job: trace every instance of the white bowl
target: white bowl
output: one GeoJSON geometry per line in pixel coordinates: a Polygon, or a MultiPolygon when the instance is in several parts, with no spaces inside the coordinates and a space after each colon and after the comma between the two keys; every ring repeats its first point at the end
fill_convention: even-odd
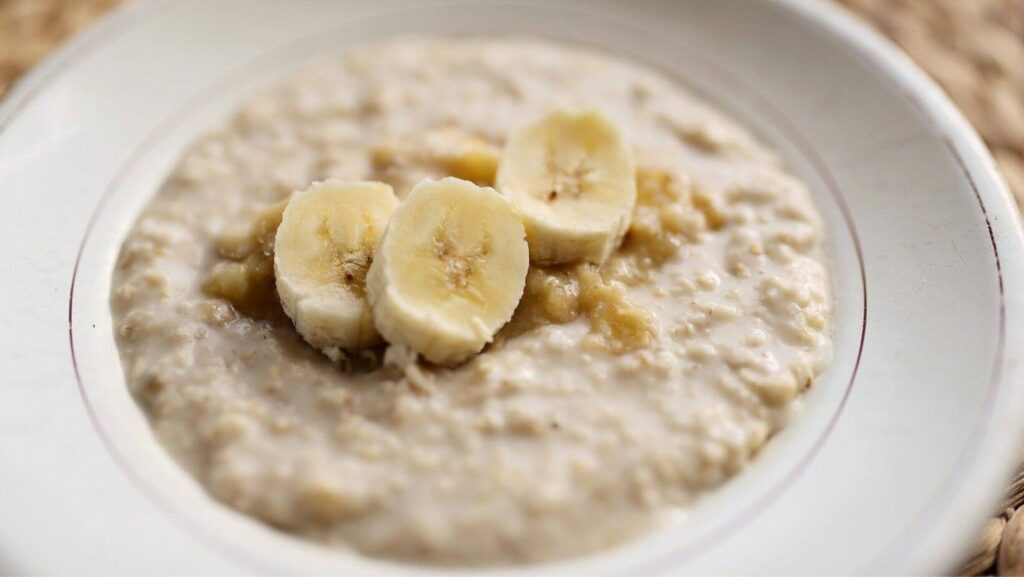
{"type": "Polygon", "coordinates": [[[108,301],[110,275],[121,238],[190,139],[225,117],[239,99],[313,58],[400,33],[531,34],[591,45],[660,67],[751,127],[808,183],[829,226],[837,300],[836,359],[808,395],[806,409],[742,474],[699,503],[686,521],[599,555],[557,564],[480,571],[487,574],[778,573],[918,573],[951,570],[1002,493],[1024,426],[1020,360],[1024,345],[1024,254],[1017,210],[978,137],[938,89],[890,44],[830,5],[795,0],[655,2],[572,1],[357,1],[193,0],[137,4],[112,16],[35,69],[0,106],[0,178],[3,297],[0,344],[5,378],[0,389],[0,572],[56,573],[444,573],[330,550],[281,534],[213,502],[159,447],[124,384],[114,343],[108,301]]]}

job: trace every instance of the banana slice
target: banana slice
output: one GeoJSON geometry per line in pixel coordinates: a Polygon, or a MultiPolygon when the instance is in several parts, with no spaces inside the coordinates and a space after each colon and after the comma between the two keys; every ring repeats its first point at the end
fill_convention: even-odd
{"type": "Polygon", "coordinates": [[[540,264],[587,262],[601,265],[618,246],[629,226],[636,200],[635,168],[631,152],[617,128],[597,112],[572,113],[557,112],[537,122],[528,125],[511,135],[501,158],[496,177],[496,188],[514,201],[523,217],[532,260],[540,264]]]}
{"type": "Polygon", "coordinates": [[[394,214],[381,242],[369,271],[366,284],[376,326],[388,342],[407,346],[436,364],[455,364],[478,352],[511,317],[522,295],[529,263],[529,252],[522,221],[511,203],[493,189],[479,186],[467,181],[450,177],[435,181],[425,179],[413,188],[394,214]]]}
{"type": "Polygon", "coordinates": [[[383,183],[328,180],[311,186],[308,190],[295,193],[285,209],[275,238],[274,267],[277,289],[283,308],[305,340],[332,358],[338,358],[338,349],[357,350],[379,342],[380,336],[375,329],[371,311],[365,295],[365,278],[376,248],[391,215],[399,203],[391,187],[383,183]]]}

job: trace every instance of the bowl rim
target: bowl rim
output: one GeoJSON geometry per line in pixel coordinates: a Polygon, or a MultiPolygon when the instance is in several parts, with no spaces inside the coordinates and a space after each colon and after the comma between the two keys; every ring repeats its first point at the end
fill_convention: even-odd
{"type": "Polygon", "coordinates": [[[1024,306],[1024,297],[1006,288],[1017,284],[1024,276],[1020,255],[1022,251],[1022,218],[1014,198],[980,135],[941,87],[896,44],[843,7],[824,0],[769,0],[829,33],[883,81],[896,86],[902,97],[928,119],[932,127],[964,174],[981,209],[994,253],[999,284],[1000,314],[1000,349],[987,386],[986,415],[993,418],[978,421],[966,446],[956,459],[956,464],[914,523],[914,530],[907,531],[872,563],[872,570],[883,572],[908,572],[906,561],[915,553],[924,559],[912,572],[945,573],[962,561],[971,550],[972,542],[963,540],[951,542],[950,538],[928,541],[922,538],[933,525],[928,522],[942,515],[977,517],[986,506],[995,509],[996,486],[1005,487],[1019,463],[1018,443],[1024,436],[1024,420],[1012,418],[1024,409],[1024,374],[1015,369],[1020,360],[1019,346],[1024,336],[1024,325],[1007,323],[1007,317],[1019,319],[1024,306]],[[990,491],[977,491],[968,495],[960,489],[969,475],[992,487],[990,491]],[[987,466],[969,470],[983,445],[986,453],[998,455],[987,459],[987,466]],[[996,392],[1002,388],[1014,394],[1008,403],[996,404],[996,392]],[[996,436],[990,434],[997,422],[1009,433],[996,436]]]}

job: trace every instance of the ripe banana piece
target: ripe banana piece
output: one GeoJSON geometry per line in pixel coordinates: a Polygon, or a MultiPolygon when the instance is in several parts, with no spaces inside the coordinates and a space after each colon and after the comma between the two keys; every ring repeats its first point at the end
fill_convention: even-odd
{"type": "Polygon", "coordinates": [[[529,251],[521,218],[511,203],[492,188],[481,187],[464,180],[449,177],[436,181],[425,179],[415,186],[394,213],[376,253],[368,274],[366,285],[376,327],[389,343],[407,346],[435,364],[455,364],[480,351],[511,317],[523,293],[529,262],[529,251]]]}
{"type": "Polygon", "coordinates": [[[377,182],[345,182],[330,180],[314,184],[307,190],[295,193],[285,209],[275,238],[274,263],[277,290],[284,309],[306,341],[336,360],[339,349],[358,350],[380,341],[365,294],[365,278],[376,248],[399,201],[389,185],[377,182]]]}
{"type": "Polygon", "coordinates": [[[635,166],[631,151],[616,126],[597,112],[575,113],[560,111],[526,126],[511,135],[500,160],[496,177],[496,188],[514,201],[524,219],[531,259],[539,264],[586,262],[601,264],[617,248],[629,226],[636,201],[635,166]]]}

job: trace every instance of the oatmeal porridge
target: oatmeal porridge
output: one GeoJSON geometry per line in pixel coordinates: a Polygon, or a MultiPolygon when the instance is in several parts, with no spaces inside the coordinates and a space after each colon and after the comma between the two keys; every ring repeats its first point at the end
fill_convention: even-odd
{"type": "MultiPolygon", "coordinates": [[[[201,138],[188,151],[126,238],[114,274],[111,299],[120,353],[129,386],[164,447],[217,499],[280,530],[369,555],[415,562],[484,565],[534,562],[577,556],[615,545],[664,523],[745,466],[797,408],[801,394],[830,360],[831,299],[822,223],[803,184],[746,132],[666,79],[634,63],[535,40],[408,40],[360,49],[303,70],[282,85],[247,102],[226,126],[201,138]],[[275,285],[275,244],[290,195],[316,182],[379,181],[391,186],[398,210],[420,180],[451,177],[497,189],[509,135],[552,110],[598,110],[621,129],[636,166],[626,234],[592,263],[529,264],[512,317],[477,355],[438,365],[366,332],[356,348],[315,345],[275,285]]],[[[362,283],[371,259],[343,263],[346,277],[362,283]]]]}

